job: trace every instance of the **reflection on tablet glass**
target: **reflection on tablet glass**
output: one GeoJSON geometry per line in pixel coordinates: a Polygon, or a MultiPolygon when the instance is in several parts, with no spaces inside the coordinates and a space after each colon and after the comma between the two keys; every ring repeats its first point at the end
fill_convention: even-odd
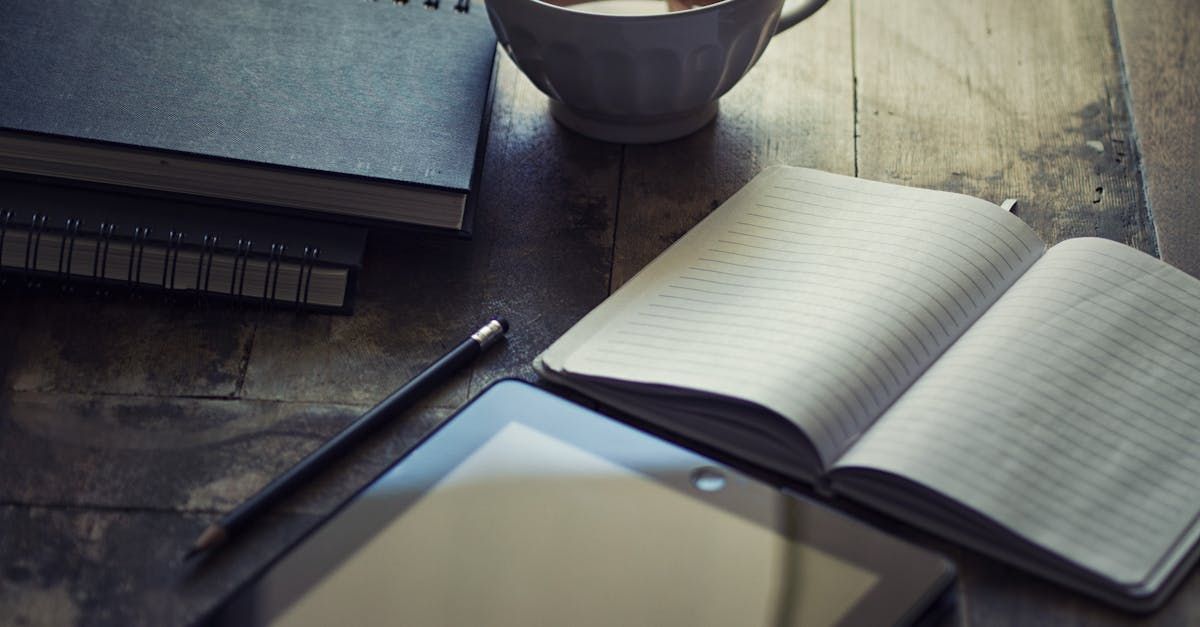
{"type": "MultiPolygon", "coordinates": [[[[875,585],[878,575],[806,544],[790,541],[774,532],[525,425],[510,422],[404,512],[332,570],[272,623],[278,625],[591,625],[833,625],[875,585]]],[[[778,517],[797,517],[790,498],[778,498],[778,517]]],[[[779,527],[803,526],[799,518],[779,527]]]]}

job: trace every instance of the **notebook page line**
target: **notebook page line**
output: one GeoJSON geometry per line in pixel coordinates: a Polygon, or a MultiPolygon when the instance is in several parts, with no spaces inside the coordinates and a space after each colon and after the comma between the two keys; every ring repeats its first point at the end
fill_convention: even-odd
{"type": "MultiPolygon", "coordinates": [[[[1027,535],[1052,532],[1030,522],[1028,511],[989,500],[980,487],[997,481],[996,468],[1010,469],[1007,483],[1052,489],[1054,500],[1072,504],[1082,512],[1101,513],[1110,535],[1146,536],[1138,571],[1145,578],[1159,558],[1196,520],[1200,491],[1195,481],[1200,464],[1200,371],[1190,361],[1200,348],[1200,287],[1182,274],[1141,253],[1105,240],[1084,240],[1055,246],[1003,296],[875,425],[840,463],[888,470],[921,481],[1027,535]],[[953,478],[930,473],[887,452],[898,442],[914,442],[933,433],[951,445],[939,448],[938,456],[956,465],[953,478]],[[1164,522],[1153,531],[1130,522],[1145,516],[1164,522]],[[1136,491],[1127,484],[1132,477],[1140,482],[1136,491]]],[[[1085,565],[1105,552],[1105,537],[1078,531],[1079,538],[1050,547],[1085,565]]],[[[1082,520],[1082,514],[1056,522],[1067,531],[1082,520]]]]}
{"type": "MultiPolygon", "coordinates": [[[[922,205],[901,210],[855,205],[842,199],[806,211],[803,218],[762,206],[761,195],[793,196],[766,177],[746,188],[631,281],[638,291],[604,324],[564,358],[562,370],[576,374],[702,391],[750,401],[795,421],[805,430],[827,434],[815,440],[826,463],[842,451],[998,296],[1036,257],[1013,257],[1000,239],[1009,235],[998,224],[946,219],[942,207],[926,216],[922,205]],[[780,345],[786,336],[798,341],[784,365],[776,362],[756,379],[721,380],[721,364],[754,362],[755,348],[705,340],[732,332],[755,333],[780,345]],[[684,339],[654,340],[653,350],[634,360],[627,354],[618,367],[604,347],[628,350],[634,321],[645,323],[652,313],[674,312],[674,318],[653,318],[663,323],[677,322],[691,333],[684,339]],[[835,385],[850,386],[870,411],[847,411],[835,385]],[[836,364],[854,372],[831,387],[812,382],[836,364]],[[873,213],[878,215],[869,225],[843,223],[873,213]],[[884,390],[872,389],[885,377],[894,378],[884,390]],[[843,352],[842,361],[830,360],[831,352],[843,352]],[[678,364],[677,355],[687,355],[689,364],[678,364]],[[718,322],[696,326],[699,319],[718,322]],[[777,394],[784,387],[795,393],[777,394]]],[[[1040,251],[1040,242],[1029,232],[1029,249],[1040,251]]],[[[1002,215],[1002,210],[983,202],[981,210],[1002,215]]]]}

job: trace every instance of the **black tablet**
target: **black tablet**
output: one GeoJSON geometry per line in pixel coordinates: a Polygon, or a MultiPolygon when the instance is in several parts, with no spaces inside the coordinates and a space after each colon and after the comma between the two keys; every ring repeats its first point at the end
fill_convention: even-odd
{"type": "Polygon", "coordinates": [[[810,501],[792,496],[711,460],[520,382],[502,381],[490,387],[208,617],[211,624],[348,626],[381,625],[519,626],[542,625],[647,625],[660,626],[743,625],[804,626],[908,624],[947,599],[954,572],[946,561],[810,501]]]}

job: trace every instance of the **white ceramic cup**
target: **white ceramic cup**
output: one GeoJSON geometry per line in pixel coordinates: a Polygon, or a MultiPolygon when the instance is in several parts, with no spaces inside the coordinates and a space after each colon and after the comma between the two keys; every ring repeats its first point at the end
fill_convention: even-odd
{"type": "Polygon", "coordinates": [[[826,0],[796,0],[796,5],[779,0],[728,0],[680,11],[637,15],[638,3],[656,0],[608,0],[608,10],[618,10],[618,14],[591,13],[585,5],[559,6],[538,0],[486,0],[485,5],[501,46],[531,81],[550,98],[550,112],[564,125],[580,133],[606,141],[625,143],[661,142],[690,134],[707,124],[717,114],[717,102],[757,61],[773,35],[798,23],[820,8],[826,0]]]}

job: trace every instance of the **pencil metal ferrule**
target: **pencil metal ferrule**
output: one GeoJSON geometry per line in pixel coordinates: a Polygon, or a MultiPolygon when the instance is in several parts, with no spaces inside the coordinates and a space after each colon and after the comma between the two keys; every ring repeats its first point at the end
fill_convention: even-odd
{"type": "Polygon", "coordinates": [[[503,324],[497,320],[492,320],[477,331],[471,335],[471,339],[477,342],[481,349],[486,349],[495,343],[504,335],[505,331],[503,324]]]}

